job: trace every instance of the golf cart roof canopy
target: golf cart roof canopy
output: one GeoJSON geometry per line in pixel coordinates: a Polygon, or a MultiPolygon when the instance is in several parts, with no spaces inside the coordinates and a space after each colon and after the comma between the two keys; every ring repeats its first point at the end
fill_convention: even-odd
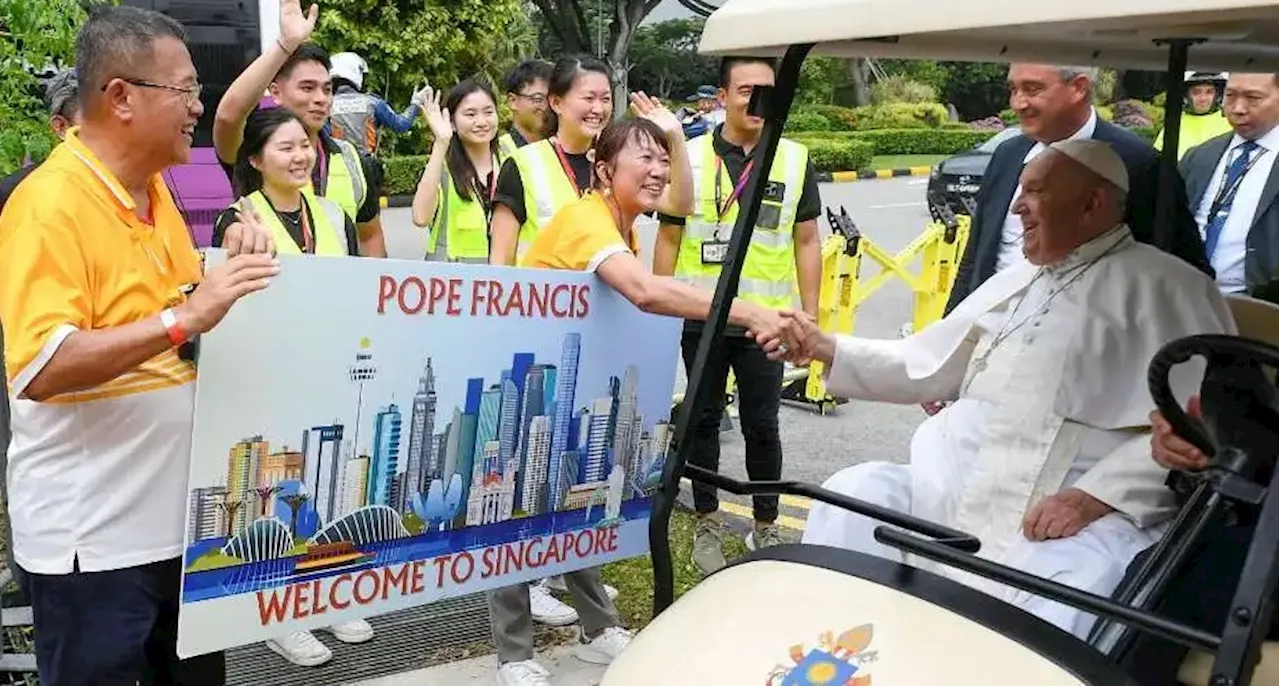
{"type": "Polygon", "coordinates": [[[1280,57],[1277,0],[1015,0],[983,0],[977,3],[950,0],[728,0],[707,19],[699,49],[703,54],[779,56],[791,45],[816,44],[811,54],[845,56],[1003,62],[1027,60],[1041,63],[1166,71],[1169,47],[1156,41],[1173,38],[1206,39],[1189,50],[1188,70],[1275,72],[1280,57]]]}

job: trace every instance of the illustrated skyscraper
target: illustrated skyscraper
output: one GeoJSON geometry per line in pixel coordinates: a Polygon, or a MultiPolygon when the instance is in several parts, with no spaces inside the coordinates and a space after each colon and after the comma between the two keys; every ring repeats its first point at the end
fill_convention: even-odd
{"type": "Polygon", "coordinates": [[[402,512],[409,511],[417,495],[426,490],[426,472],[429,449],[435,429],[435,421],[437,398],[435,387],[435,378],[431,359],[428,359],[412,403],[406,455],[406,467],[401,501],[396,506],[402,512]]]}
{"type": "Polygon", "coordinates": [[[344,427],[336,422],[332,425],[314,427],[304,432],[302,438],[302,450],[304,462],[303,481],[311,497],[321,525],[331,522],[340,512],[342,505],[342,450],[344,427]]]}
{"type": "Polygon", "coordinates": [[[577,446],[570,442],[580,354],[581,336],[577,332],[564,335],[555,389],[554,412],[552,419],[551,442],[549,449],[549,464],[548,481],[549,487],[547,510],[552,511],[558,510],[561,504],[562,492],[561,485],[562,481],[561,470],[564,452],[577,446]]]}
{"type": "Polygon", "coordinates": [[[362,454],[359,442],[359,429],[362,419],[363,400],[366,385],[375,379],[377,374],[377,368],[374,360],[370,339],[366,337],[361,339],[354,363],[348,367],[349,379],[357,389],[356,413],[351,446],[353,452],[349,457],[362,454]]]}
{"type": "Polygon", "coordinates": [[[397,471],[400,450],[402,417],[398,407],[394,403],[383,408],[375,415],[374,430],[374,449],[371,456],[367,505],[391,505],[397,471]]]}
{"type": "Polygon", "coordinates": [[[516,497],[515,508],[527,511],[529,509],[521,500],[528,471],[529,447],[529,429],[535,417],[543,415],[545,399],[545,377],[548,366],[541,364],[533,364],[528,367],[520,401],[519,429],[516,452],[514,456],[517,471],[516,480],[516,497]]]}

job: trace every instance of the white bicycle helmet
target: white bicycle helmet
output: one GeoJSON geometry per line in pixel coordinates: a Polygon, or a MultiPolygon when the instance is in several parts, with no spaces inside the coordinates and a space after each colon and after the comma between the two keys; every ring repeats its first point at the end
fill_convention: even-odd
{"type": "Polygon", "coordinates": [[[1216,91],[1215,100],[1208,113],[1217,112],[1221,106],[1229,76],[1227,72],[1218,73],[1187,71],[1184,75],[1184,82],[1185,88],[1183,102],[1184,112],[1193,113],[1193,109],[1189,93],[1191,87],[1195,85],[1213,85],[1216,91]]]}
{"type": "Polygon", "coordinates": [[[335,79],[341,78],[350,82],[358,89],[362,89],[364,77],[370,71],[367,62],[358,54],[351,52],[342,52],[331,56],[331,67],[330,74],[335,79]]]}

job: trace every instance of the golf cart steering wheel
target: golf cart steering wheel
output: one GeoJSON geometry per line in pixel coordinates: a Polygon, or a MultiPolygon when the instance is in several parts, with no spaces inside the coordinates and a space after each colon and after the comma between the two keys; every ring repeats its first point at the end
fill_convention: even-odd
{"type": "Polygon", "coordinates": [[[1204,417],[1203,425],[1189,418],[1170,388],[1169,373],[1173,366],[1187,361],[1198,355],[1206,358],[1205,380],[1201,386],[1202,398],[1213,390],[1231,394],[1230,382],[1242,375],[1256,375],[1259,366],[1277,368],[1277,346],[1236,336],[1214,334],[1189,336],[1166,344],[1153,358],[1149,366],[1148,377],[1149,389],[1158,410],[1170,424],[1176,434],[1191,443],[1208,457],[1214,457],[1219,448],[1232,444],[1227,425],[1233,412],[1219,412],[1215,398],[1202,405],[1204,417]]]}

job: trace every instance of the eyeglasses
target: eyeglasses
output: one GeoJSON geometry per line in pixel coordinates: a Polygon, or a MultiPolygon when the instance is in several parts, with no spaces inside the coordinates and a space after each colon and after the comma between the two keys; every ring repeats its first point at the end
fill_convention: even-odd
{"type": "MultiPolygon", "coordinates": [[[[184,94],[186,97],[186,105],[189,106],[198,101],[203,89],[203,85],[198,83],[193,86],[176,86],[152,82],[139,79],[125,78],[120,78],[125,82],[135,86],[156,89],[165,90],[184,94]]],[[[101,90],[105,92],[107,85],[103,85],[101,90]]]]}
{"type": "Polygon", "coordinates": [[[546,104],[547,96],[541,93],[528,94],[520,93],[518,97],[529,102],[531,104],[535,106],[542,106],[546,104]]]}

